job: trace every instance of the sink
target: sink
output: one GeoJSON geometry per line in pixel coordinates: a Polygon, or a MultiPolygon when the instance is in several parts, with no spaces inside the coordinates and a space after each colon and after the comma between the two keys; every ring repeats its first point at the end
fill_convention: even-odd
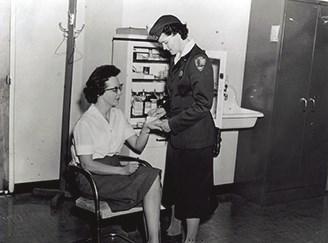
{"type": "Polygon", "coordinates": [[[250,128],[255,126],[257,119],[264,116],[264,114],[260,112],[240,107],[237,102],[236,93],[235,89],[233,87],[229,86],[228,86],[227,90],[224,95],[225,97],[223,105],[222,125],[221,129],[237,129],[250,128]]]}
{"type": "Polygon", "coordinates": [[[257,118],[265,116],[263,114],[263,113],[256,111],[239,107],[238,111],[233,112],[229,113],[223,113],[222,129],[234,129],[249,128],[254,127],[257,120],[257,118]]]}

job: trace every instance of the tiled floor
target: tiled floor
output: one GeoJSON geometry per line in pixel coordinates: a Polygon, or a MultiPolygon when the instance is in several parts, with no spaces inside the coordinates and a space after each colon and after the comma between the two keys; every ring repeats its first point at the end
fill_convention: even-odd
{"type": "MultiPolygon", "coordinates": [[[[198,235],[198,242],[211,243],[277,243],[294,243],[313,242],[328,243],[328,195],[324,197],[273,206],[262,208],[235,195],[231,194],[219,195],[220,205],[211,218],[201,225],[198,235]]],[[[20,194],[13,196],[2,196],[0,199],[0,242],[7,243],[28,243],[58,242],[62,243],[71,242],[76,242],[89,236],[90,229],[88,224],[84,217],[72,209],[73,204],[69,199],[65,200],[57,210],[51,210],[49,204],[49,198],[43,198],[35,197],[30,194],[20,194]]],[[[128,236],[138,242],[142,242],[140,235],[137,231],[132,231],[128,236]]],[[[168,218],[165,211],[162,216],[162,226],[167,225],[168,218]]],[[[119,229],[116,225],[104,227],[104,232],[108,231],[112,228],[119,229]]],[[[104,242],[121,242],[107,240],[104,242]]]]}

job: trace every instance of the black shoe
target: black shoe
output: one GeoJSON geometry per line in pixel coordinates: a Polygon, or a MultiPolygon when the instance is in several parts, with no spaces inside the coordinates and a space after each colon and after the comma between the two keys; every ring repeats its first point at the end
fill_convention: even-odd
{"type": "Polygon", "coordinates": [[[172,235],[174,236],[167,235],[167,233],[165,232],[162,238],[162,243],[182,243],[182,233],[181,233],[177,235],[172,235]]]}

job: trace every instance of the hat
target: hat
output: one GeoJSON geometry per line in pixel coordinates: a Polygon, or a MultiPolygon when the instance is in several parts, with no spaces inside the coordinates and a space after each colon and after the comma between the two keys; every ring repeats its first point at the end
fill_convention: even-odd
{"type": "Polygon", "coordinates": [[[158,39],[162,33],[164,26],[171,24],[178,23],[182,24],[181,23],[181,21],[176,17],[172,15],[163,15],[158,19],[152,27],[149,32],[149,35],[152,36],[156,37],[158,39]]]}

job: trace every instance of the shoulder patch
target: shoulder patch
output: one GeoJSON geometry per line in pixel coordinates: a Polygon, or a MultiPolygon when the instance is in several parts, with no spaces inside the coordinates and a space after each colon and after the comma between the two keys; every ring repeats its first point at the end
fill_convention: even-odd
{"type": "Polygon", "coordinates": [[[204,69],[206,62],[206,60],[204,56],[198,56],[194,59],[195,63],[195,64],[197,68],[200,72],[204,69]]]}

